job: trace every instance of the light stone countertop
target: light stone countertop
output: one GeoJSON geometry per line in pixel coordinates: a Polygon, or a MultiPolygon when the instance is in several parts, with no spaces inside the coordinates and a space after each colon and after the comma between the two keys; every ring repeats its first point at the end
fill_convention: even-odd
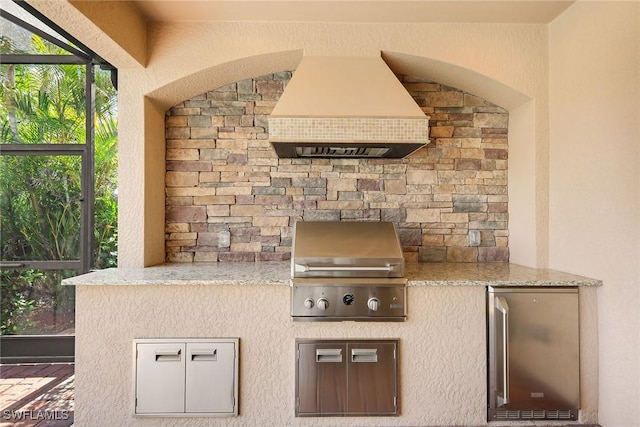
{"type": "MultiPolygon", "coordinates": [[[[97,271],[63,280],[64,285],[78,286],[93,285],[263,285],[290,286],[290,261],[283,262],[247,262],[166,264],[144,268],[115,268],[97,271]]],[[[502,263],[406,263],[405,270],[408,286],[589,286],[601,286],[603,281],[547,269],[535,269],[514,264],[502,263]]]]}
{"type": "Polygon", "coordinates": [[[408,279],[408,286],[449,286],[454,285],[473,286],[601,286],[603,281],[582,276],[548,269],[537,269],[509,263],[406,263],[405,268],[405,274],[408,279]]]}

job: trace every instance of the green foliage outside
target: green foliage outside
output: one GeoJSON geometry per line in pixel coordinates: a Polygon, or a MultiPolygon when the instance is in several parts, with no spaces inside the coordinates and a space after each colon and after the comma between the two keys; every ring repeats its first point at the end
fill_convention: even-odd
{"type": "MultiPolygon", "coordinates": [[[[3,261],[36,260],[78,260],[80,255],[81,163],[80,155],[50,155],[25,156],[3,155],[0,159],[0,249],[3,261]]],[[[86,140],[85,83],[86,68],[82,65],[22,65],[0,64],[0,144],[84,144],[86,140]]],[[[60,286],[61,279],[80,273],[75,271],[22,270],[4,269],[0,273],[1,294],[0,333],[5,334],[55,333],[73,326],[74,289],[60,286]]],[[[114,267],[117,262],[117,152],[116,91],[111,84],[109,72],[96,68],[95,125],[95,216],[93,262],[95,269],[114,267]]],[[[62,54],[66,52],[34,35],[32,39],[32,49],[41,54],[62,54]]],[[[7,37],[0,38],[0,52],[5,53],[19,53],[7,37]]]]}

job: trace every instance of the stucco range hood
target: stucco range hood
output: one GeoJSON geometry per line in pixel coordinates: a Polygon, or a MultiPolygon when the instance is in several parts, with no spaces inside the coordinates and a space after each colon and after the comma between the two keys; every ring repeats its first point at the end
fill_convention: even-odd
{"type": "Polygon", "coordinates": [[[428,144],[428,118],[380,57],[335,57],[309,56],[302,59],[294,74],[268,119],[270,141],[279,157],[288,158],[297,157],[402,158],[428,144]]]}

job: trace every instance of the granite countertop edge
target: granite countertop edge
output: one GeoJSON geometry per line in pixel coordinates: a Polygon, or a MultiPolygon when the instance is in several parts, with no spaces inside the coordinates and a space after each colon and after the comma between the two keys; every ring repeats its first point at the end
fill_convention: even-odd
{"type": "MultiPolygon", "coordinates": [[[[237,262],[219,263],[165,264],[143,268],[114,268],[96,271],[63,280],[63,285],[72,286],[183,286],[187,285],[230,286],[290,286],[290,262],[237,262]]],[[[408,287],[443,286],[601,286],[603,281],[573,274],[547,269],[538,269],[507,263],[407,263],[405,271],[408,287]]]]}

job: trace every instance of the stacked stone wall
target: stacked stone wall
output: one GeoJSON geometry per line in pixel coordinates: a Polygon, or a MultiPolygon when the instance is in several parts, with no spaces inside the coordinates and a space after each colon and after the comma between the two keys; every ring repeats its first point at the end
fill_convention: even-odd
{"type": "Polygon", "coordinates": [[[397,76],[430,119],[430,144],[404,159],[279,159],[270,145],[267,118],[291,76],[291,72],[282,72],[236,82],[195,97],[171,108],[166,117],[166,260],[171,262],[283,260],[290,259],[293,225],[297,220],[348,221],[391,221],[396,224],[407,261],[434,262],[508,262],[508,205],[507,182],[508,148],[508,111],[473,95],[437,83],[397,76]],[[469,247],[468,230],[480,230],[481,246],[469,247]],[[231,245],[221,244],[220,237],[229,232],[231,245]]]}

